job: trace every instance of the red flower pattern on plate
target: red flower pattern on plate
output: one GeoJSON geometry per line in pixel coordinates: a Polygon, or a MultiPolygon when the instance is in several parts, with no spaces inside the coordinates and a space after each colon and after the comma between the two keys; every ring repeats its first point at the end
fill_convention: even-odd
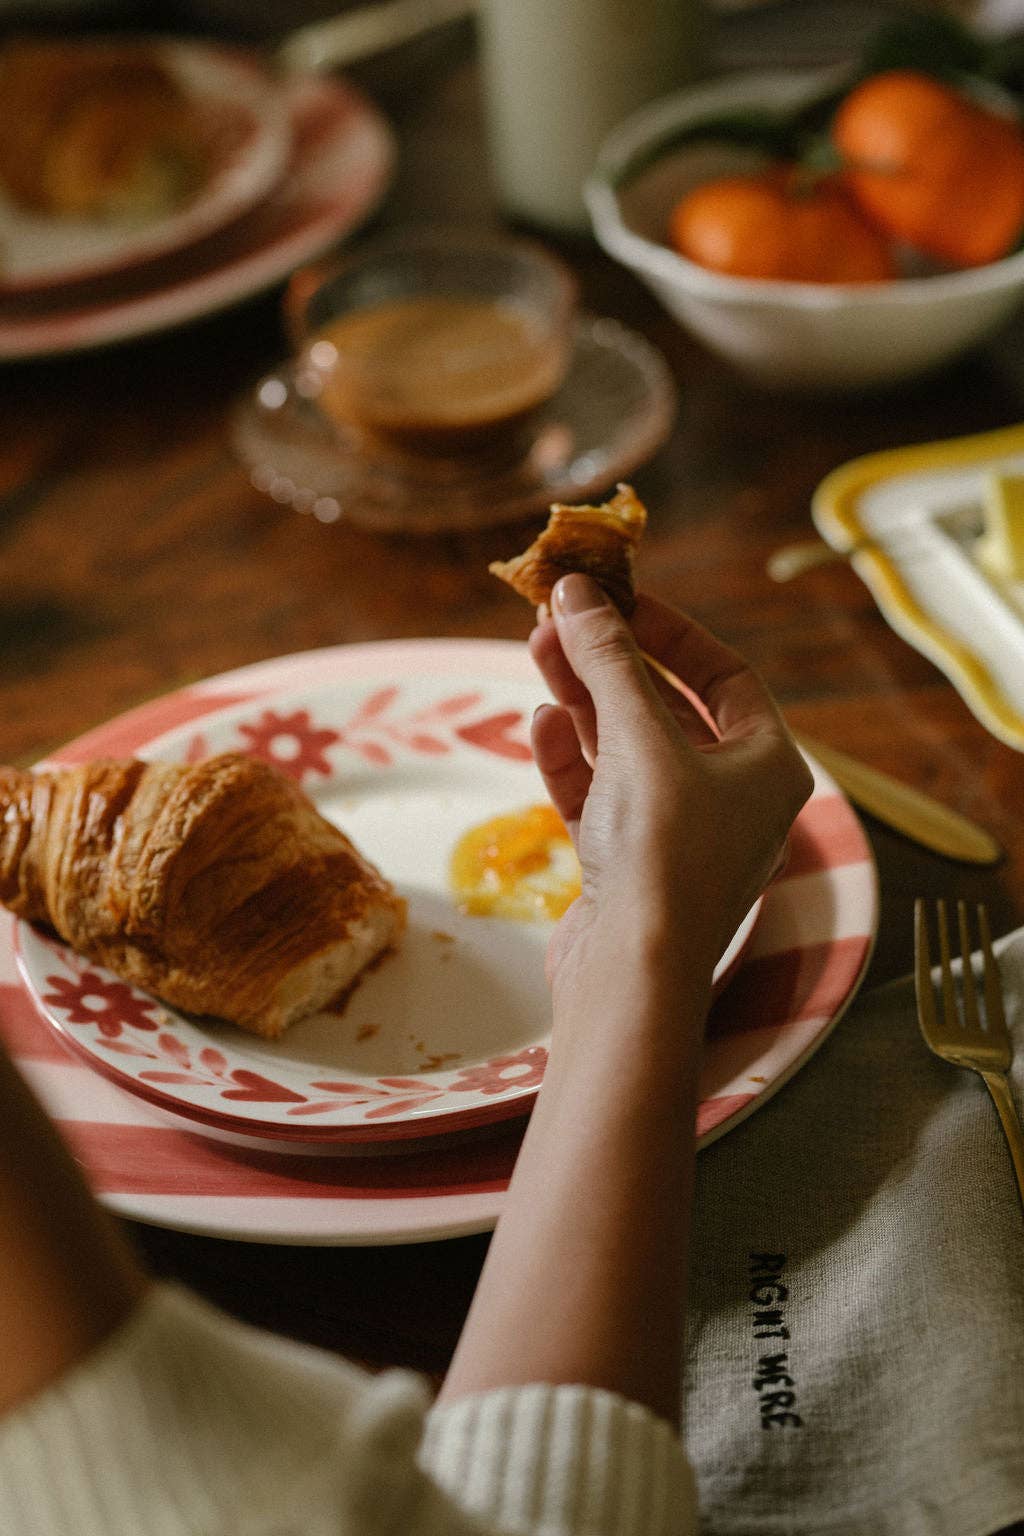
{"type": "Polygon", "coordinates": [[[461,1069],[456,1079],[445,1085],[423,1074],[412,1077],[388,1076],[362,1081],[318,1080],[291,1086],[244,1066],[235,1066],[221,1050],[208,1045],[193,1052],[185,1042],[160,1024],[170,1022],[159,1003],[119,981],[99,975],[63,946],[47,940],[56,955],[77,972],[75,979],[52,973],[45,978],[50,991],[42,994],[42,1001],[65,1015],[69,1024],[96,1026],[104,1050],[153,1063],[132,1073],[140,1081],[156,1085],[215,1089],[221,1100],[258,1104],[287,1103],[286,1116],[317,1116],[341,1109],[360,1109],[364,1119],[401,1118],[449,1093],[474,1092],[485,1096],[540,1086],[548,1055],[542,1046],[530,1046],[517,1053],[496,1057],[483,1064],[461,1069]],[[122,1037],[122,1031],[159,1032],[144,1045],[122,1037]]]}
{"type": "Polygon", "coordinates": [[[513,1087],[518,1089],[538,1087],[542,1081],[548,1057],[547,1049],[534,1044],[517,1053],[494,1058],[483,1064],[462,1069],[457,1080],[451,1086],[451,1091],[473,1091],[485,1094],[495,1094],[513,1087]]]}
{"type": "Polygon", "coordinates": [[[65,1013],[69,1023],[79,1025],[95,1025],[101,1034],[109,1039],[117,1039],[125,1027],[148,1031],[155,1031],[159,1025],[150,1012],[155,1005],[124,983],[105,979],[93,971],[85,970],[74,980],[57,975],[48,975],[45,982],[53,990],[43,995],[43,1001],[65,1013]]]}
{"type": "Polygon", "coordinates": [[[186,1044],[168,1031],[158,1035],[157,1046],[170,1063],[168,1068],[142,1070],[138,1075],[141,1080],[157,1084],[185,1084],[217,1087],[223,1099],[261,1103],[285,1101],[295,1103],[306,1103],[305,1095],[248,1068],[232,1068],[223,1053],[211,1047],[200,1049],[194,1062],[186,1044]]]}
{"type": "Polygon", "coordinates": [[[452,737],[489,752],[519,760],[529,760],[532,754],[529,745],[515,730],[524,722],[521,711],[510,711],[487,717],[466,719],[467,712],[479,709],[483,697],[478,691],[451,695],[406,714],[393,712],[401,691],[396,685],[390,685],[376,690],[366,697],[346,723],[339,728],[339,741],[362,755],[370,764],[383,767],[391,764],[396,747],[427,755],[441,755],[452,751],[452,737]]]}
{"type": "Polygon", "coordinates": [[[396,747],[427,755],[442,755],[451,751],[451,743],[445,735],[453,718],[479,705],[480,693],[467,693],[451,696],[406,715],[396,715],[391,712],[401,693],[396,685],[387,685],[370,693],[341,728],[340,741],[375,766],[385,767],[392,763],[396,747]]]}
{"type": "MultiPolygon", "coordinates": [[[[454,694],[407,713],[394,710],[401,691],[397,685],[386,685],[369,693],[345,722],[330,726],[315,724],[306,708],[285,715],[266,708],[257,719],[238,724],[241,751],[272,764],[301,784],[307,773],[330,777],[333,768],[327,755],[329,748],[341,746],[358,754],[371,767],[391,767],[397,750],[435,757],[449,753],[458,742],[516,761],[529,761],[533,753],[522,731],[524,714],[515,710],[466,719],[467,713],[478,709],[483,700],[479,691],[454,694]]],[[[203,734],[195,734],[186,747],[185,761],[196,762],[209,751],[203,734]]]]}
{"type": "Polygon", "coordinates": [[[486,751],[518,761],[528,761],[532,759],[532,748],[515,733],[523,718],[519,711],[508,711],[457,727],[456,734],[469,744],[486,751]]]}
{"type": "Polygon", "coordinates": [[[325,755],[326,749],[341,740],[337,731],[328,727],[314,726],[308,710],[301,709],[283,716],[268,708],[251,724],[241,723],[237,729],[247,743],[244,749],[251,756],[272,765],[300,784],[307,773],[314,773],[328,778],[333,770],[325,755]]]}

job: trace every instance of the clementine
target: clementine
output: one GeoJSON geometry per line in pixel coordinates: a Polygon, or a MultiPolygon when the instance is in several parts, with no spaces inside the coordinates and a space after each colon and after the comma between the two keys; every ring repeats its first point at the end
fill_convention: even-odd
{"type": "Polygon", "coordinates": [[[985,264],[1008,254],[1024,229],[1024,135],[1018,122],[981,104],[940,81],[909,69],[874,75],[855,87],[840,105],[833,121],[832,138],[844,161],[846,182],[862,209],[884,232],[941,261],[959,267],[985,264]]]}
{"type": "Polygon", "coordinates": [[[897,276],[885,238],[863,218],[835,178],[809,179],[792,165],[776,165],[762,173],[725,177],[697,186],[675,206],[670,218],[669,241],[683,255],[705,267],[735,276],[834,284],[878,282],[897,276]]]}

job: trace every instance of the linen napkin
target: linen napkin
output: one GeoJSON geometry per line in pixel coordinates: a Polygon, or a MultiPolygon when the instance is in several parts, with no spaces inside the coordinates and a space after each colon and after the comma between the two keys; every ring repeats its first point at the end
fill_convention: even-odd
{"type": "MultiPolygon", "coordinates": [[[[947,1065],[927,1051],[918,1029],[912,980],[905,978],[860,998],[816,1056],[754,1116],[705,1150],[698,1159],[687,1369],[686,1441],[697,1472],[703,1532],[715,1536],[984,1536],[1024,1519],[1024,1218],[1005,1138],[987,1090],[976,1073],[947,1065]]],[[[1024,933],[1023,929],[998,945],[1008,1016],[1018,1046],[1012,1082],[1017,1105],[1024,1103],[1024,933]]]]}

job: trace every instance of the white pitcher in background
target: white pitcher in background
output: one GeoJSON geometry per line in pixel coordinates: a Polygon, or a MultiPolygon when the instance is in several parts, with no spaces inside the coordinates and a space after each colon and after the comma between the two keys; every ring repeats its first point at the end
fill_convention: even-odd
{"type": "Polygon", "coordinates": [[[589,228],[581,190],[604,136],[634,109],[688,81],[697,72],[701,0],[480,0],[481,47],[492,156],[498,194],[507,211],[539,224],[569,230],[589,228]]]}

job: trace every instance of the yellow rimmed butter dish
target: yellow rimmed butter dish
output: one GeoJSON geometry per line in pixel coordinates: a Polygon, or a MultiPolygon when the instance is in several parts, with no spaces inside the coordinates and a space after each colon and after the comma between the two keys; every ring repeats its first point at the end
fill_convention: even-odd
{"type": "Polygon", "coordinates": [[[811,512],[818,531],[832,548],[849,558],[892,628],[943,671],[979,720],[1002,742],[1024,751],[1024,432],[1024,424],[988,433],[884,451],[853,460],[830,473],[815,492],[811,512]]]}

